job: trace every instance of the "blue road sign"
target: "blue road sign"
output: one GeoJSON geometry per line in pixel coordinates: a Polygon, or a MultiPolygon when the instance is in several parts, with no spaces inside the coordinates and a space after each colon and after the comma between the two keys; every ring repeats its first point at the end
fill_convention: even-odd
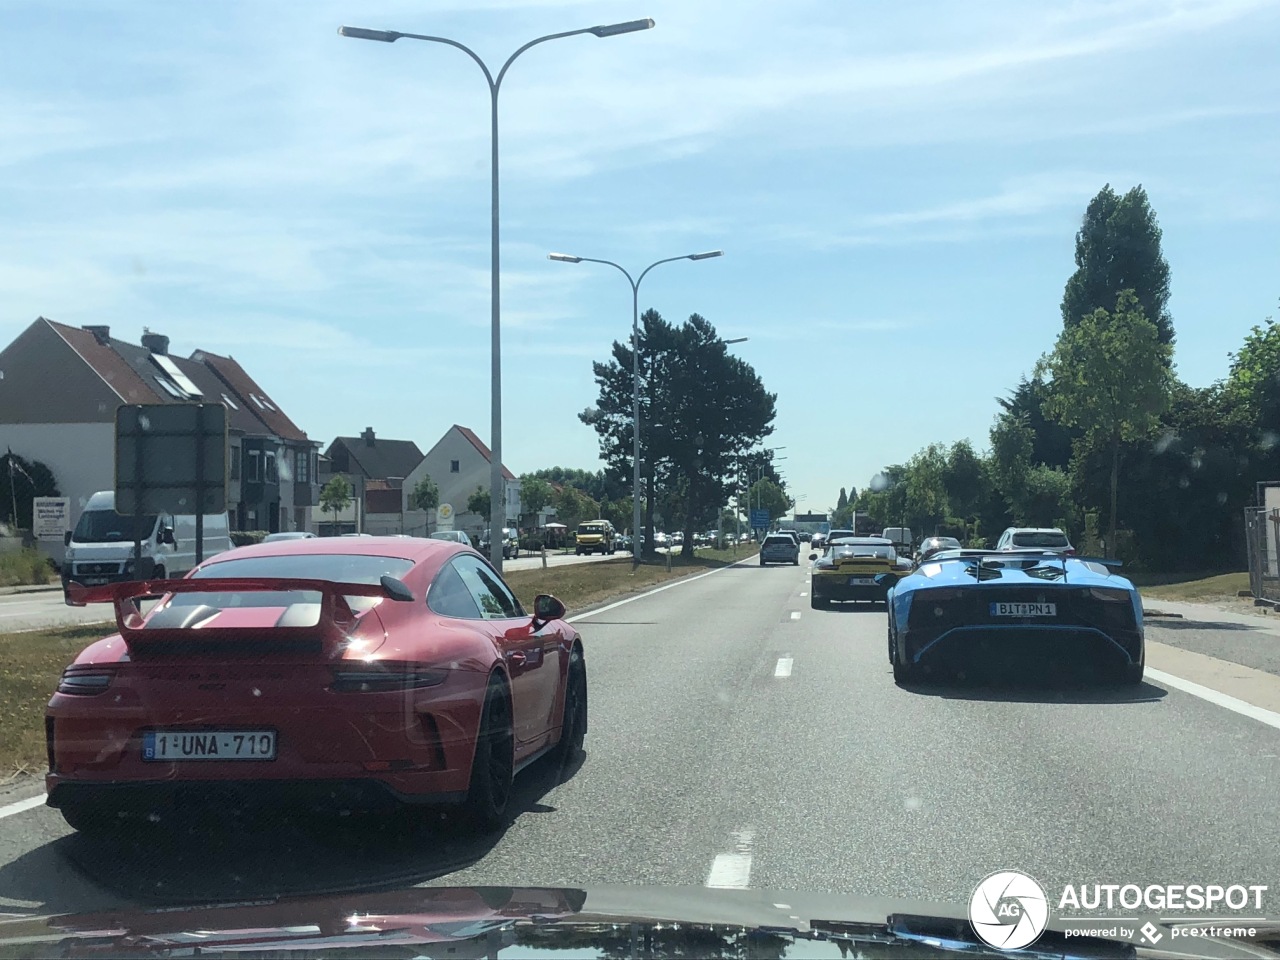
{"type": "Polygon", "coordinates": [[[757,528],[766,528],[769,526],[771,519],[769,511],[761,509],[750,509],[750,522],[752,527],[757,528]]]}

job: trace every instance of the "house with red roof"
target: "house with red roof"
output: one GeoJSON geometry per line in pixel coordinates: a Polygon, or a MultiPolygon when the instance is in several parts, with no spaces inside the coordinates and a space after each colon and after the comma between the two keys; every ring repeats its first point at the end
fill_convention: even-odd
{"type": "MultiPolygon", "coordinates": [[[[441,504],[451,504],[455,513],[454,527],[475,535],[489,527],[489,518],[467,513],[467,501],[477,488],[490,490],[492,453],[486,444],[469,428],[454,424],[427,452],[418,466],[404,480],[404,494],[406,498],[423,476],[431,476],[439,490],[441,504]]],[[[520,515],[520,480],[504,465],[501,470],[505,483],[506,514],[509,526],[516,526],[520,515]]]]}
{"type": "Polygon", "coordinates": [[[197,349],[189,358],[171,354],[169,337],[144,329],[138,345],[113,336],[108,325],[70,326],[40,316],[0,352],[0,449],[11,448],[17,455],[44,462],[53,472],[62,494],[70,499],[73,525],[91,494],[114,487],[114,427],[117,407],[132,404],[220,403],[226,407],[229,439],[228,511],[233,529],[308,530],[319,489],[316,480],[317,447],[235,359],[197,349]]]}

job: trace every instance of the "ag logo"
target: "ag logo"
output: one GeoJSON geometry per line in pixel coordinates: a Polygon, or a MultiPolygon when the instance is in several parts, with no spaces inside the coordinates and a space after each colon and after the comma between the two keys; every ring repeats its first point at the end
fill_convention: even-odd
{"type": "Polygon", "coordinates": [[[1032,943],[1043,933],[1048,921],[1048,900],[1043,888],[1031,877],[1016,871],[1001,871],[988,876],[978,886],[971,897],[968,911],[970,922],[976,934],[986,943],[999,949],[1014,950],[1024,948],[1032,943]]]}

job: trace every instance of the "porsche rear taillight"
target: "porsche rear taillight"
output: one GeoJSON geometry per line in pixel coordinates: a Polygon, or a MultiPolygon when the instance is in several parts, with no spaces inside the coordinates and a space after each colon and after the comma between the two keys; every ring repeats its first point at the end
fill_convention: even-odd
{"type": "Polygon", "coordinates": [[[114,669],[82,667],[71,666],[64,671],[57,688],[57,693],[86,696],[96,695],[106,691],[114,675],[114,669]]]}
{"type": "Polygon", "coordinates": [[[340,665],[333,668],[334,681],[329,689],[341,693],[385,692],[438,686],[447,679],[449,671],[411,663],[386,663],[374,661],[340,665]]]}

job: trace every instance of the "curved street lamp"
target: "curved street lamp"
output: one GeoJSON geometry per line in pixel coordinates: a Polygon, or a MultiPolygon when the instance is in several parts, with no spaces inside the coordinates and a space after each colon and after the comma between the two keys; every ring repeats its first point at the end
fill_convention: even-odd
{"type": "MultiPolygon", "coordinates": [[[[614,267],[626,277],[633,291],[633,313],[632,336],[633,364],[633,519],[632,526],[633,566],[641,562],[640,532],[641,514],[640,429],[640,405],[638,327],[638,292],[640,284],[648,273],[659,265],[682,260],[699,261],[723,256],[723,250],[714,250],[705,252],[662,259],[649,265],[635,278],[621,265],[612,261],[560,253],[549,253],[547,259],[559,262],[574,263],[586,262],[604,264],[614,267]]],[[[731,342],[742,342],[749,338],[740,338],[731,342]]]]}
{"type": "Polygon", "coordinates": [[[495,77],[485,62],[467,46],[449,38],[392,31],[343,26],[338,29],[339,35],[349,38],[391,43],[402,38],[444,44],[462,50],[480,67],[488,84],[491,98],[491,415],[490,560],[497,569],[502,570],[502,547],[499,532],[506,524],[506,501],[502,462],[500,294],[499,213],[499,173],[498,98],[501,84],[511,64],[523,53],[534,46],[552,40],[586,34],[602,38],[651,29],[656,23],[648,18],[597,26],[543,36],[527,42],[508,57],[495,77]]]}

